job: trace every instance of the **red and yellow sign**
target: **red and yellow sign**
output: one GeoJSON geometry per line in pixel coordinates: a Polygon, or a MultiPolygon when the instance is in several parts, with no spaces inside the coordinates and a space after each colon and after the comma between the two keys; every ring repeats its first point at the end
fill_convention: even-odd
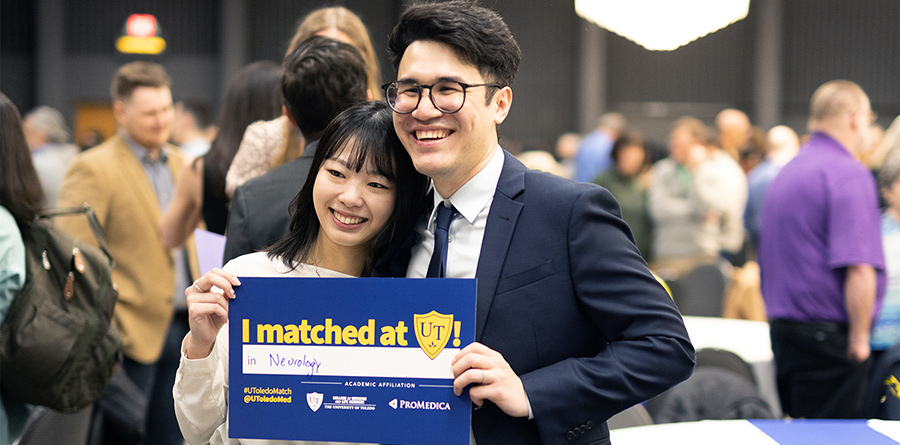
{"type": "Polygon", "coordinates": [[[147,54],[158,54],[164,51],[166,47],[166,41],[161,37],[161,33],[155,16],[148,14],[132,14],[127,20],[125,26],[123,35],[118,38],[116,42],[116,47],[118,51],[124,53],[147,54]]]}

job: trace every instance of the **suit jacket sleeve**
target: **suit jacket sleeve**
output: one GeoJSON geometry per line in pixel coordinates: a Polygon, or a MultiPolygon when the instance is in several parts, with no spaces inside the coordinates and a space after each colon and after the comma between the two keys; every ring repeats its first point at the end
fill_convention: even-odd
{"type": "MultiPolygon", "coordinates": [[[[619,411],[651,398],[688,377],[694,366],[694,352],[680,314],[670,297],[649,271],[629,236],[615,201],[607,191],[599,188],[590,188],[580,193],[571,207],[566,237],[571,278],[578,316],[572,319],[572,325],[587,324],[598,338],[581,338],[586,330],[556,329],[562,337],[550,340],[537,339],[538,343],[545,342],[544,350],[554,341],[558,348],[567,348],[562,343],[590,345],[596,353],[592,356],[571,356],[523,374],[521,378],[533,409],[535,421],[544,443],[561,443],[567,432],[590,421],[598,425],[619,411]]],[[[565,299],[565,290],[544,289],[565,299]]],[[[570,304],[561,301],[560,306],[570,304]]]]}
{"type": "Polygon", "coordinates": [[[226,231],[226,241],[223,258],[223,264],[241,255],[254,252],[250,240],[250,231],[249,227],[251,215],[247,214],[247,202],[243,187],[238,187],[235,191],[234,197],[231,204],[226,231]]]}

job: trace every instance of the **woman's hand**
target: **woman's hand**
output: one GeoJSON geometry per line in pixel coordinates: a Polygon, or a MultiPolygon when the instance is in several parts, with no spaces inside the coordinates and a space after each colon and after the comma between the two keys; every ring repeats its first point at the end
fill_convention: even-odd
{"type": "Polygon", "coordinates": [[[198,359],[208,357],[215,343],[218,332],[228,319],[228,308],[229,300],[235,298],[234,286],[239,286],[240,282],[235,275],[222,269],[216,268],[201,277],[185,290],[185,295],[187,300],[190,331],[185,341],[185,352],[188,359],[198,359]]]}

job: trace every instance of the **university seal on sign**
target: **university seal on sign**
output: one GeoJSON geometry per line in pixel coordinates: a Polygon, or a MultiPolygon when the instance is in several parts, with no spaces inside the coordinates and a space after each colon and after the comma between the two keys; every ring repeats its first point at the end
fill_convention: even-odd
{"type": "Polygon", "coordinates": [[[434,359],[445,347],[449,339],[452,335],[453,318],[453,314],[445,315],[432,310],[432,311],[426,314],[414,314],[414,329],[416,337],[420,347],[430,359],[434,359]]]}
{"type": "Polygon", "coordinates": [[[316,412],[321,406],[323,399],[323,393],[312,392],[314,393],[306,393],[306,397],[308,405],[313,412],[316,412]]]}

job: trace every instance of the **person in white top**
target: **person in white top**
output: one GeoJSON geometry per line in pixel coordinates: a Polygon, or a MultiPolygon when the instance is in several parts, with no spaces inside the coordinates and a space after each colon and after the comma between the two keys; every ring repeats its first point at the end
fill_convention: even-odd
{"type": "Polygon", "coordinates": [[[191,444],[283,443],[284,442],[229,439],[227,422],[228,350],[227,324],[229,300],[235,298],[234,287],[241,285],[238,276],[353,277],[369,275],[375,260],[395,238],[408,234],[420,209],[428,180],[415,170],[409,157],[393,130],[391,111],[384,102],[369,102],[346,110],[327,127],[315,155],[310,174],[292,205],[291,232],[267,251],[240,256],[219,269],[208,272],[186,289],[191,332],[183,340],[181,361],[173,391],[177,418],[186,441],[191,444]]]}

